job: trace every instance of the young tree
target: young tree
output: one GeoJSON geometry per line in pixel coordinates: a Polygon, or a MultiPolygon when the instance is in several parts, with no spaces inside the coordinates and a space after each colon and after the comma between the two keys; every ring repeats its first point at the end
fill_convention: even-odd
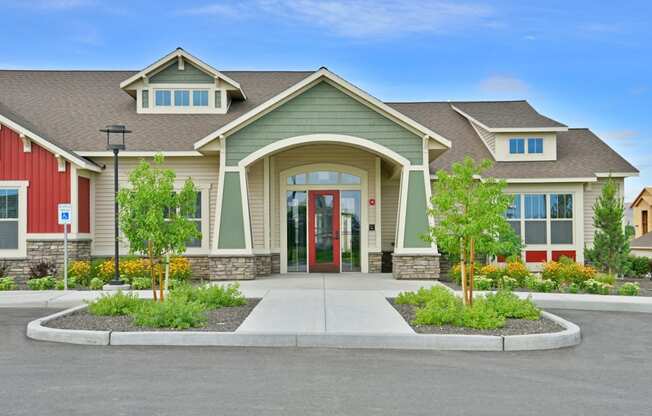
{"type": "Polygon", "coordinates": [[[162,155],[156,155],[153,166],[143,160],[129,176],[129,186],[121,189],[118,194],[120,226],[130,245],[130,253],[148,257],[154,298],[156,300],[156,274],[158,274],[159,296],[161,302],[164,297],[162,263],[166,256],[183,254],[186,249],[186,242],[193,238],[199,238],[200,234],[193,222],[187,218],[194,216],[197,192],[194,184],[190,178],[186,180],[182,188],[175,193],[174,184],[176,176],[173,170],[162,168],[164,159],[162,155]]]}
{"type": "Polygon", "coordinates": [[[446,253],[459,253],[464,304],[471,305],[473,296],[475,256],[479,253],[491,255],[500,254],[514,250],[516,240],[512,229],[505,219],[505,213],[512,202],[512,197],[503,193],[506,183],[492,178],[481,178],[482,174],[493,165],[490,161],[484,160],[478,164],[467,156],[463,162],[453,164],[451,172],[441,170],[437,172],[431,201],[432,207],[429,212],[436,225],[430,228],[430,234],[427,238],[434,241],[446,253]]]}
{"type": "Polygon", "coordinates": [[[622,199],[618,195],[618,188],[615,182],[610,177],[603,187],[599,198],[596,202],[593,208],[594,214],[594,224],[595,230],[594,237],[593,250],[591,250],[591,259],[597,267],[611,274],[621,272],[629,253],[629,243],[623,227],[624,207],[622,199]]]}

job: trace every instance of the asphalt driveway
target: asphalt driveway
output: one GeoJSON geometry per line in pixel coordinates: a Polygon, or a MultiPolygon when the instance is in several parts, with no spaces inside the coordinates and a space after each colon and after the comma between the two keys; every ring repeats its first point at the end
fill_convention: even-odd
{"type": "Polygon", "coordinates": [[[511,415],[649,415],[652,402],[650,391],[652,376],[652,316],[648,314],[585,312],[564,310],[550,311],[581,325],[584,339],[581,345],[570,349],[519,353],[437,352],[367,350],[144,347],[89,347],[32,341],[25,337],[25,325],[29,320],[52,313],[52,309],[0,309],[0,414],[5,415],[283,415],[397,415],[511,415]]]}

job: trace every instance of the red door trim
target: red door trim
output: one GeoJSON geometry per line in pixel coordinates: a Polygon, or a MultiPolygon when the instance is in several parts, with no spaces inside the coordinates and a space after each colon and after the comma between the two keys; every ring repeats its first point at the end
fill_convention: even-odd
{"type": "Polygon", "coordinates": [[[338,190],[328,190],[324,191],[321,190],[317,191],[309,191],[308,222],[308,238],[309,260],[309,272],[340,272],[340,266],[340,196],[338,190]],[[315,222],[314,218],[315,208],[315,201],[316,197],[325,195],[333,195],[333,217],[332,228],[333,242],[333,263],[321,263],[317,264],[316,260],[315,239],[315,222]]]}

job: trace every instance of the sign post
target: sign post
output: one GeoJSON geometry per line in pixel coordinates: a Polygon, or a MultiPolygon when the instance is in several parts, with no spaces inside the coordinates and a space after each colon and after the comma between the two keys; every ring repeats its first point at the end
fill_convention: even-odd
{"type": "Polygon", "coordinates": [[[58,204],[58,224],[64,226],[64,290],[68,290],[68,224],[71,224],[72,220],[72,208],[71,204],[58,204]]]}

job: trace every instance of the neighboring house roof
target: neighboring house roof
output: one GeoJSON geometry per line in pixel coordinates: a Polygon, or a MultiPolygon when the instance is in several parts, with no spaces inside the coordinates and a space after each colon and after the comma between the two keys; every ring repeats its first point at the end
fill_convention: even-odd
{"type": "MultiPolygon", "coordinates": [[[[106,137],[97,130],[108,124],[126,124],[132,132],[127,138],[127,150],[145,152],[167,151],[194,152],[194,144],[278,95],[317,73],[312,71],[221,71],[223,75],[235,80],[247,94],[247,100],[233,101],[227,114],[137,114],[136,100],[120,88],[120,83],[138,73],[138,71],[58,71],[0,70],[0,101],[14,114],[52,143],[82,154],[106,151],[106,137]]],[[[508,126],[531,124],[533,120],[539,120],[538,124],[559,127],[563,125],[540,115],[525,101],[501,102],[448,102],[380,103],[388,112],[395,111],[451,142],[452,146],[431,164],[431,172],[448,167],[468,155],[478,160],[485,158],[494,159],[467,119],[452,107],[468,107],[470,103],[475,115],[494,126],[501,122],[508,126]]],[[[510,178],[594,178],[597,174],[610,172],[629,173],[638,172],[635,168],[587,129],[570,129],[558,132],[558,161],[514,162],[497,162],[489,174],[497,177],[510,178]]]]}
{"type": "Polygon", "coordinates": [[[652,232],[649,232],[637,238],[632,240],[630,243],[630,247],[633,248],[647,248],[652,249],[652,232]]]}
{"type": "Polygon", "coordinates": [[[630,208],[633,208],[642,200],[646,201],[649,205],[652,205],[652,187],[644,187],[638,195],[633,201],[630,206],[630,208]]]}
{"type": "Polygon", "coordinates": [[[485,129],[492,132],[501,132],[525,130],[552,131],[563,131],[567,126],[554,120],[540,114],[525,100],[517,101],[488,101],[466,102],[455,102],[451,103],[454,109],[466,117],[475,122],[485,129]]]}

